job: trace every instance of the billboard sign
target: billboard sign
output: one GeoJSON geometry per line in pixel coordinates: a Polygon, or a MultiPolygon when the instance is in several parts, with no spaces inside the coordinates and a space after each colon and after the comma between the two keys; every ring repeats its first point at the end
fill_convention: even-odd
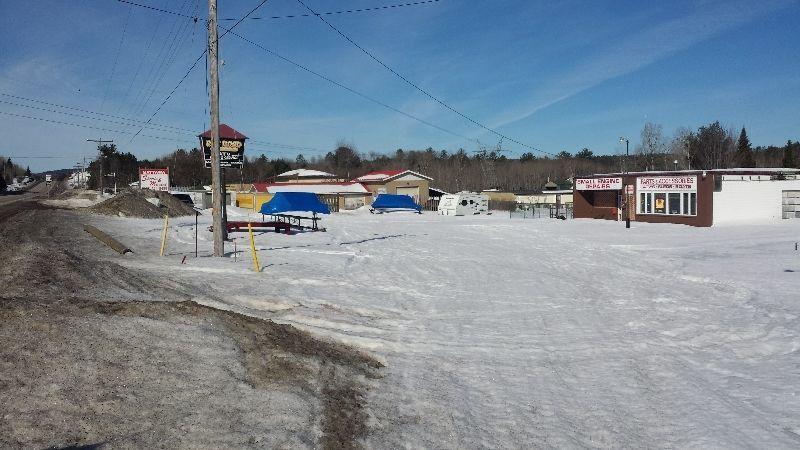
{"type": "MultiPolygon", "coordinates": [[[[241,168],[243,164],[244,154],[244,140],[230,139],[220,139],[220,166],[223,168],[241,168]]],[[[212,139],[201,136],[201,142],[203,150],[205,163],[205,168],[211,168],[212,139]]]]}
{"type": "Polygon", "coordinates": [[[149,169],[139,168],[140,182],[140,188],[145,189],[149,189],[157,191],[169,191],[170,186],[169,179],[169,168],[157,169],[149,169]]]}
{"type": "Polygon", "coordinates": [[[651,192],[655,191],[666,192],[697,192],[697,175],[690,176],[646,176],[637,178],[637,191],[651,192]]]}
{"type": "Polygon", "coordinates": [[[579,178],[575,180],[575,190],[618,190],[622,189],[622,177],[612,177],[610,178],[579,178]]]}

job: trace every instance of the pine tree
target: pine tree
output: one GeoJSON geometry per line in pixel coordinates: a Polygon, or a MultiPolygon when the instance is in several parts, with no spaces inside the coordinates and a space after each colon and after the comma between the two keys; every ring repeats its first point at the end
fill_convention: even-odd
{"type": "Polygon", "coordinates": [[[0,176],[0,193],[1,193],[5,192],[7,188],[7,184],[4,176],[0,176]]]}
{"type": "Polygon", "coordinates": [[[793,144],[791,140],[789,140],[784,148],[784,154],[782,163],[782,167],[787,168],[792,168],[796,167],[797,163],[794,157],[793,148],[793,144]]]}
{"type": "Polygon", "coordinates": [[[31,171],[29,167],[29,165],[26,169],[25,176],[27,177],[31,177],[32,175],[31,171]]]}
{"type": "Polygon", "coordinates": [[[737,143],[737,147],[734,159],[738,167],[748,168],[755,167],[755,163],[751,144],[744,127],[741,130],[740,136],[737,143]]]}

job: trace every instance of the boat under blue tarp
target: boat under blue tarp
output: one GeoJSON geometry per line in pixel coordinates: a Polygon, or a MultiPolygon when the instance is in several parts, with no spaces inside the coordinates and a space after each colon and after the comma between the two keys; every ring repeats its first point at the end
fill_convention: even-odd
{"type": "Polygon", "coordinates": [[[378,212],[393,211],[412,210],[420,213],[422,208],[414,202],[413,198],[407,195],[379,194],[371,205],[371,210],[378,212]]]}
{"type": "Polygon", "coordinates": [[[330,210],[327,205],[320,201],[316,194],[304,192],[277,192],[271,200],[263,204],[260,211],[263,214],[268,214],[272,215],[281,214],[288,212],[307,212],[323,214],[330,214],[330,210]]]}

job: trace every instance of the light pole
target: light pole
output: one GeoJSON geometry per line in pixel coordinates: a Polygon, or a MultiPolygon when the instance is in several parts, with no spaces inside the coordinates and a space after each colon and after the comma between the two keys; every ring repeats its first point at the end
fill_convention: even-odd
{"type": "Polygon", "coordinates": [[[629,154],[629,141],[628,139],[624,137],[620,137],[619,140],[620,143],[625,142],[626,148],[626,157],[623,168],[623,172],[627,174],[627,169],[629,154]]]}
{"type": "MultiPolygon", "coordinates": [[[[628,194],[627,177],[623,177],[623,188],[625,189],[624,196],[625,194],[624,211],[626,224],[626,228],[630,228],[630,195],[628,194]]],[[[626,146],[626,157],[623,170],[625,176],[627,173],[627,169],[629,154],[629,140],[624,137],[620,137],[619,140],[620,143],[625,142],[626,146]]]]}

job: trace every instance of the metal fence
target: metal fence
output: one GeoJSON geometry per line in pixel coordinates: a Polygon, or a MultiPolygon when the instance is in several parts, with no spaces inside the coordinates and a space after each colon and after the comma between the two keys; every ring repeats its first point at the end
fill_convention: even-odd
{"type": "Polygon", "coordinates": [[[573,209],[571,204],[563,204],[559,205],[553,204],[532,204],[518,203],[509,210],[509,218],[532,219],[548,218],[569,219],[573,219],[573,209]]]}

